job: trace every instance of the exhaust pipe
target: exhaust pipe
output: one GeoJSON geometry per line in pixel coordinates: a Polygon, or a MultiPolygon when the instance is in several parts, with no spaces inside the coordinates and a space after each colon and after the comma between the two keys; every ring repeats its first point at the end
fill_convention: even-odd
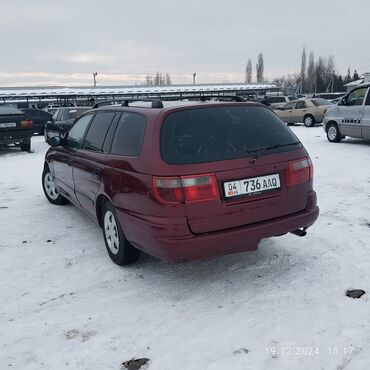
{"type": "Polygon", "coordinates": [[[297,229],[289,232],[291,232],[291,233],[300,237],[302,237],[306,235],[307,234],[306,229],[307,231],[307,227],[305,227],[301,229],[297,229]]]}

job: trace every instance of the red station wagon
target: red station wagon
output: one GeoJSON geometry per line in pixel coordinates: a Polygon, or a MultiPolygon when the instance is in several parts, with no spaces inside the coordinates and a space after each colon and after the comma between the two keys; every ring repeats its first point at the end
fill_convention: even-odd
{"type": "Polygon", "coordinates": [[[126,100],[121,105],[103,106],[89,111],[79,118],[63,137],[54,137],[49,140],[50,148],[46,154],[42,180],[45,195],[51,203],[61,205],[69,201],[89,214],[102,228],[107,251],[116,264],[128,264],[137,260],[140,250],[162,259],[179,262],[245,251],[255,251],[261,239],[291,232],[304,237],[307,228],[315,222],[319,213],[313,185],[313,168],[309,155],[293,132],[268,108],[256,103],[222,101],[210,102],[163,102],[156,100],[138,103],[126,100]]]}

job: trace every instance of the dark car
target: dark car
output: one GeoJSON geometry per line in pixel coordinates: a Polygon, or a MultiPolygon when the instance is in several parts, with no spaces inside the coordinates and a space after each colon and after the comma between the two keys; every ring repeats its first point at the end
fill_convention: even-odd
{"type": "Polygon", "coordinates": [[[27,117],[25,113],[16,108],[11,105],[7,104],[0,104],[0,146],[14,145],[20,147],[22,151],[30,151],[31,147],[31,138],[34,132],[33,127],[33,122],[27,117]]]}
{"type": "Polygon", "coordinates": [[[22,110],[33,122],[33,124],[34,132],[40,134],[44,134],[44,128],[47,122],[51,120],[53,116],[52,114],[41,109],[29,108],[22,109],[22,110]]]}
{"type": "Polygon", "coordinates": [[[57,109],[52,118],[45,126],[45,133],[44,131],[45,139],[46,143],[50,137],[59,135],[59,132],[63,132],[69,129],[72,125],[75,119],[77,118],[90,109],[90,107],[62,107],[57,109]]]}
{"type": "Polygon", "coordinates": [[[50,147],[46,155],[42,177],[43,189],[48,200],[53,204],[61,205],[69,201],[89,214],[102,228],[107,251],[116,264],[127,264],[136,260],[141,250],[159,258],[178,262],[244,251],[255,251],[261,239],[291,232],[304,237],[307,228],[315,222],[319,213],[313,185],[313,167],[308,153],[295,135],[270,109],[257,103],[235,102],[172,103],[163,108],[161,101],[153,101],[152,107],[125,106],[101,107],[90,111],[79,118],[63,138],[54,137],[49,140],[50,147]]]}

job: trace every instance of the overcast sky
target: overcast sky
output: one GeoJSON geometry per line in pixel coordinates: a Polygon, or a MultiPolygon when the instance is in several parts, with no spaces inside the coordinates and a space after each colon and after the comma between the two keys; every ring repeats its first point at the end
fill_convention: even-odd
{"type": "Polygon", "coordinates": [[[253,62],[254,76],[258,52],[263,52],[265,65],[265,78],[269,79],[288,74],[296,73],[299,69],[302,46],[320,56],[334,55],[338,72],[344,73],[348,67],[355,68],[361,73],[370,71],[370,0],[313,0],[309,1],[277,0],[248,1],[244,0],[157,0],[143,1],[107,0],[31,0],[1,0],[1,13],[0,86],[53,85],[92,85],[92,72],[98,72],[98,85],[129,84],[142,83],[147,73],[154,74],[158,71],[171,73],[172,83],[192,83],[192,73],[197,72],[197,83],[220,82],[243,82],[246,62],[250,57],[253,62]]]}

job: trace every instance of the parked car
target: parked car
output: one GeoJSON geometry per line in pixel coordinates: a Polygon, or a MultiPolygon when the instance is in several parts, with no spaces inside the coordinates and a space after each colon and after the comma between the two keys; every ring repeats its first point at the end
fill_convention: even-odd
{"type": "Polygon", "coordinates": [[[33,124],[34,132],[40,134],[44,134],[44,128],[47,122],[51,120],[53,116],[52,114],[41,109],[29,108],[25,108],[21,110],[28,116],[26,117],[30,118],[33,122],[33,124]]]}
{"type": "Polygon", "coordinates": [[[287,96],[282,96],[278,95],[276,96],[266,96],[266,99],[268,103],[270,108],[274,110],[280,107],[283,107],[286,103],[290,101],[289,97],[287,96]]]}
{"type": "Polygon", "coordinates": [[[5,146],[12,145],[19,146],[22,151],[31,151],[31,138],[33,134],[33,122],[23,112],[9,104],[0,104],[0,146],[5,146]]]}
{"type": "Polygon", "coordinates": [[[322,122],[326,111],[331,107],[331,103],[324,99],[307,99],[294,101],[288,103],[283,107],[276,110],[275,113],[285,122],[289,125],[303,122],[306,127],[313,127],[315,123],[322,122]]]}
{"type": "Polygon", "coordinates": [[[335,105],[328,110],[325,115],[323,127],[327,135],[327,139],[331,142],[338,142],[347,136],[355,138],[370,140],[370,84],[363,84],[353,90],[347,94],[335,105]]]}
{"type": "Polygon", "coordinates": [[[102,228],[106,247],[110,257],[117,265],[135,262],[141,250],[159,258],[178,262],[244,251],[255,251],[261,239],[291,232],[304,237],[307,228],[316,221],[319,211],[313,186],[313,170],[309,155],[294,133],[268,108],[257,103],[239,102],[184,102],[163,107],[162,101],[153,101],[152,107],[123,106],[100,107],[87,112],[79,118],[64,136],[49,139],[50,147],[45,157],[42,182],[46,197],[51,204],[61,205],[69,201],[89,214],[102,228]]]}
{"type": "Polygon", "coordinates": [[[46,123],[44,132],[45,138],[46,143],[50,137],[59,135],[59,132],[68,130],[69,127],[73,124],[74,120],[90,109],[92,109],[88,107],[65,107],[61,108],[58,108],[52,117],[52,119],[46,123]]]}

